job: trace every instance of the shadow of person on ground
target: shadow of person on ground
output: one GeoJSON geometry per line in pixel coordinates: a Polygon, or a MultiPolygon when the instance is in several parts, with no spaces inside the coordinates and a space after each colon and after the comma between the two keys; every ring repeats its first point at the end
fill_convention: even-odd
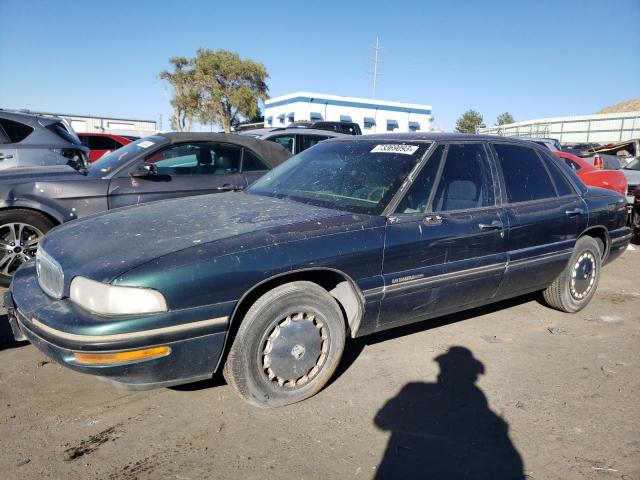
{"type": "Polygon", "coordinates": [[[523,464],[521,457],[511,442],[508,433],[508,425],[501,417],[490,410],[485,396],[475,383],[479,375],[484,373],[484,365],[473,357],[472,352],[463,347],[455,346],[436,358],[441,369],[436,383],[415,382],[405,385],[397,396],[388,401],[376,415],[373,423],[380,429],[391,432],[386,451],[377,471],[376,479],[483,479],[501,480],[524,479],[523,464]]]}
{"type": "Polygon", "coordinates": [[[6,314],[0,316],[0,351],[8,349],[13,348],[21,347],[30,343],[26,341],[17,342],[14,338],[13,333],[6,314]]]}

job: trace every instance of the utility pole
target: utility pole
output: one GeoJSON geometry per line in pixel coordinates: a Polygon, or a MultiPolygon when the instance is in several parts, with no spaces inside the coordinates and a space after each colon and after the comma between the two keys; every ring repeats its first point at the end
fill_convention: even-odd
{"type": "Polygon", "coordinates": [[[376,37],[376,44],[374,48],[374,57],[373,64],[374,62],[373,81],[372,94],[372,98],[376,98],[376,89],[377,79],[379,75],[378,71],[379,57],[379,51],[383,49],[379,45],[379,39],[380,38],[376,37]]]}

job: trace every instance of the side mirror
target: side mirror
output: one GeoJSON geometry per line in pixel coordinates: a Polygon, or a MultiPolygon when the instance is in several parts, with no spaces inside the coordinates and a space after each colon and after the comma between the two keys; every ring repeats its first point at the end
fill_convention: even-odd
{"type": "Polygon", "coordinates": [[[157,174],[157,167],[153,164],[143,163],[130,173],[130,177],[145,177],[157,174]]]}

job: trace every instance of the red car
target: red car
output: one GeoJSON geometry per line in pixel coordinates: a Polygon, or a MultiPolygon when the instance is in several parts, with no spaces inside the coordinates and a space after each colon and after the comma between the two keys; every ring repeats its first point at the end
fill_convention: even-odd
{"type": "Polygon", "coordinates": [[[623,195],[627,195],[627,182],[626,178],[622,172],[618,170],[609,170],[597,168],[592,164],[579,157],[572,154],[559,151],[553,153],[565,162],[568,166],[572,168],[585,184],[592,186],[600,187],[616,191],[623,195]]]}
{"type": "Polygon", "coordinates": [[[94,133],[77,133],[78,136],[83,144],[89,147],[90,150],[89,155],[90,161],[93,162],[99,159],[105,154],[115,150],[123,146],[132,142],[134,138],[129,138],[112,134],[94,133]]]}

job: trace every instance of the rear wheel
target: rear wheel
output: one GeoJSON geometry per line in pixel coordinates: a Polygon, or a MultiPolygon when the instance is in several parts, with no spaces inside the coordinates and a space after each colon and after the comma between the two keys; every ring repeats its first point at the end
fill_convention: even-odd
{"type": "Polygon", "coordinates": [[[48,218],[39,212],[22,209],[0,211],[0,286],[9,286],[14,272],[24,263],[32,259],[35,255],[39,243],[45,233],[51,229],[54,225],[48,218]]]}
{"type": "Polygon", "coordinates": [[[314,395],[326,384],[335,370],[343,352],[346,334],[343,316],[336,300],[317,284],[305,281],[297,281],[277,287],[261,296],[250,308],[241,323],[230,350],[224,368],[224,375],[227,381],[245,401],[260,407],[276,407],[298,402],[314,395]]]}
{"type": "Polygon", "coordinates": [[[570,313],[582,310],[589,302],[595,293],[599,280],[602,261],[602,250],[596,239],[585,235],[577,240],[571,259],[565,269],[543,293],[546,303],[553,308],[570,313]]]}

